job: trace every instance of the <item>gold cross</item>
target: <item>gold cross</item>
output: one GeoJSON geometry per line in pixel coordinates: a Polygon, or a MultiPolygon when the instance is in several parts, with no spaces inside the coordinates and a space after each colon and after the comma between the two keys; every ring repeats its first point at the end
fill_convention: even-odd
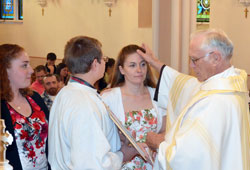
{"type": "Polygon", "coordinates": [[[109,8],[109,17],[111,17],[111,12],[112,12],[111,8],[109,8]]]}
{"type": "Polygon", "coordinates": [[[245,13],[245,18],[247,18],[248,12],[249,12],[247,8],[246,7],[244,11],[245,13]]]}

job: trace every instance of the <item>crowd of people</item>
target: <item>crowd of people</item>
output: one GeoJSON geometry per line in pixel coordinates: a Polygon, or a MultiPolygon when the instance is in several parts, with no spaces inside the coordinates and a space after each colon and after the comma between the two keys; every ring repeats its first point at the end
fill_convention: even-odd
{"type": "Polygon", "coordinates": [[[14,170],[80,170],[84,169],[105,170],[195,170],[250,170],[250,128],[247,81],[247,75],[245,71],[234,67],[231,63],[233,55],[233,44],[226,34],[220,30],[210,29],[193,33],[189,45],[190,68],[195,72],[195,77],[181,73],[159,61],[147,45],[140,46],[133,44],[129,44],[121,49],[116,59],[110,59],[103,54],[101,42],[94,38],[86,36],[73,37],[66,43],[63,62],[55,65],[57,57],[54,52],[48,53],[46,65],[39,65],[33,69],[31,69],[29,56],[21,46],[14,44],[0,44],[0,65],[1,79],[0,83],[1,109],[1,119],[5,120],[6,128],[14,138],[13,144],[7,147],[6,156],[14,170]],[[134,139],[141,150],[145,152],[146,158],[141,156],[137,150],[115,124],[109,116],[111,110],[122,125],[134,139]],[[151,70],[152,68],[159,72],[157,84],[151,70]],[[149,161],[149,156],[153,156],[153,162],[149,161]],[[36,78],[32,81],[32,75],[36,78]]]}

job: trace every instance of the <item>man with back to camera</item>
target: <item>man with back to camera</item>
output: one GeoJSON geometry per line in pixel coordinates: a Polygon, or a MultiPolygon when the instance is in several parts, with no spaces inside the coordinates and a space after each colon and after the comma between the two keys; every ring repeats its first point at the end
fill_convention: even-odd
{"type": "Polygon", "coordinates": [[[67,86],[63,87],[55,99],[50,112],[49,137],[49,154],[48,159],[52,169],[59,170],[67,170],[71,169],[78,170],[88,169],[103,170],[116,170],[120,169],[123,158],[123,154],[119,151],[121,146],[119,136],[116,127],[109,117],[106,109],[96,89],[93,88],[94,83],[104,75],[106,57],[105,59],[103,56],[100,42],[93,38],[82,36],[74,37],[66,44],[65,49],[64,59],[67,66],[72,75],[67,86]]]}
{"type": "Polygon", "coordinates": [[[49,112],[51,108],[51,107],[56,96],[59,90],[59,83],[57,78],[56,75],[52,74],[47,74],[44,78],[43,80],[43,84],[45,89],[42,95],[40,96],[43,98],[44,102],[48,108],[49,112]]]}
{"type": "Polygon", "coordinates": [[[247,75],[245,71],[233,67],[230,61],[233,54],[233,45],[231,41],[224,32],[212,29],[199,32],[192,35],[189,48],[190,66],[196,74],[197,78],[182,74],[167,66],[164,67],[162,63],[156,59],[149,48],[145,46],[146,52],[145,54],[140,51],[137,52],[155,68],[161,72],[158,91],[155,96],[161,106],[168,109],[167,116],[167,124],[166,135],[159,135],[152,133],[148,133],[147,139],[147,143],[151,148],[159,150],[153,169],[194,170],[250,170],[250,131],[249,112],[247,102],[247,98],[248,92],[246,83],[247,75]]]}

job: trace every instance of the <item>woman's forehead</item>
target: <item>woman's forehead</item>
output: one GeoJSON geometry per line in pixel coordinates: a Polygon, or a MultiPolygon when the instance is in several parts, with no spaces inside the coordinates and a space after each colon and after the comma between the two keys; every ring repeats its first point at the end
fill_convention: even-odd
{"type": "Polygon", "coordinates": [[[130,54],[126,57],[125,62],[141,62],[145,60],[139,55],[139,54],[135,52],[135,53],[130,54]]]}

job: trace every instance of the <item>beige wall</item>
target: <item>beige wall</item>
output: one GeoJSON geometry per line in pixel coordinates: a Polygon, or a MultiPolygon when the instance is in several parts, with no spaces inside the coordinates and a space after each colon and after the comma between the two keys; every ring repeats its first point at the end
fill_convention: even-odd
{"type": "Polygon", "coordinates": [[[59,58],[63,58],[63,50],[66,43],[71,37],[79,35],[86,35],[94,37],[102,41],[104,54],[109,56],[115,58],[122,47],[128,44],[133,43],[140,44],[144,42],[152,46],[152,28],[138,28],[138,0],[118,0],[116,5],[112,10],[112,16],[109,17],[108,12],[108,8],[104,5],[103,0],[53,0],[49,0],[48,6],[45,10],[45,15],[42,17],[42,11],[36,0],[24,0],[24,23],[4,24],[0,23],[0,44],[5,43],[17,43],[24,47],[30,56],[45,57],[47,53],[52,51],[56,53],[59,58]]]}
{"type": "MultiPolygon", "coordinates": [[[[30,56],[30,64],[33,69],[37,66],[40,65],[45,65],[46,61],[46,59],[47,58],[43,57],[30,56]]],[[[62,62],[62,59],[57,59],[55,64],[57,65],[62,62]]]]}
{"type": "Polygon", "coordinates": [[[159,59],[166,64],[169,65],[171,64],[171,1],[169,0],[159,0],[159,18],[158,25],[159,23],[158,32],[158,51],[159,59]]]}
{"type": "MultiPolygon", "coordinates": [[[[124,46],[130,43],[135,43],[140,44],[144,42],[152,48],[152,28],[138,28],[138,0],[118,0],[116,5],[112,10],[112,16],[108,17],[108,8],[104,5],[103,0],[56,0],[50,1],[45,9],[45,15],[41,16],[41,8],[36,1],[30,0],[24,0],[24,22],[21,24],[0,24],[0,43],[17,43],[24,47],[31,56],[45,57],[48,52],[53,51],[57,54],[59,58],[63,58],[63,49],[67,40],[76,35],[86,35],[98,38],[103,44],[103,50],[105,54],[111,57],[116,57],[119,50],[124,46]]],[[[239,4],[237,0],[213,0],[211,3],[211,17],[210,28],[222,28],[231,38],[235,45],[235,51],[233,60],[233,64],[237,67],[245,69],[250,75],[250,47],[249,49],[250,39],[250,16],[246,19],[244,15],[244,7],[239,4]]],[[[170,49],[169,38],[170,32],[168,36],[160,33],[160,38],[166,38],[166,42],[162,41],[166,49],[170,49]]],[[[170,14],[169,9],[164,13],[160,13],[159,16],[169,23],[170,14]]],[[[161,42],[158,48],[160,56],[165,56],[160,49],[164,49],[161,42]]],[[[166,58],[164,62],[169,63],[169,58],[166,58]]],[[[168,27],[161,27],[168,30],[169,24],[168,27]]],[[[161,18],[160,24],[164,23],[161,18]]],[[[163,0],[169,3],[169,0],[163,0]]]]}
{"type": "Polygon", "coordinates": [[[211,2],[211,16],[210,27],[213,28],[219,28],[225,31],[229,36],[233,42],[235,47],[234,54],[232,62],[234,66],[246,70],[249,75],[250,73],[250,15],[248,15],[248,18],[245,18],[244,7],[238,3],[238,0],[214,0],[212,1],[211,2]]]}

